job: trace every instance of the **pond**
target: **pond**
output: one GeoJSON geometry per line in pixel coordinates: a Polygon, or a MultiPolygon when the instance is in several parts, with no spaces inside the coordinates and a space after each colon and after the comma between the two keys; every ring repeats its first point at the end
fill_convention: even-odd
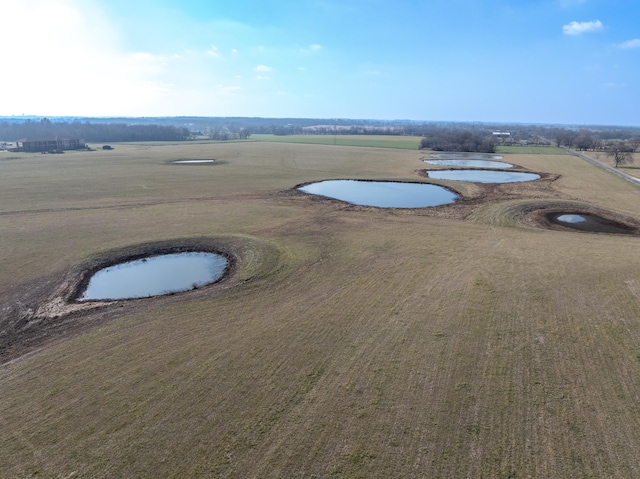
{"type": "Polygon", "coordinates": [[[218,254],[202,252],[189,252],[155,256],[122,263],[107,267],[96,272],[91,278],[85,291],[78,299],[82,301],[112,299],[130,299],[154,296],[190,290],[217,281],[224,275],[228,262],[226,258],[218,254]]]}
{"type": "Polygon", "coordinates": [[[618,234],[637,234],[637,227],[628,224],[591,213],[563,212],[552,212],[545,214],[547,220],[554,224],[585,232],[592,232],[618,234]]]}
{"type": "Polygon", "coordinates": [[[444,159],[480,159],[495,160],[499,160],[503,158],[501,155],[497,155],[490,153],[464,152],[443,152],[441,153],[431,153],[429,156],[433,158],[444,159]]]}
{"type": "Polygon", "coordinates": [[[458,198],[457,194],[441,186],[425,183],[418,183],[383,181],[345,180],[326,180],[299,187],[299,190],[309,194],[325,196],[357,205],[385,208],[418,208],[442,205],[452,203],[458,198]]]}
{"type": "Polygon", "coordinates": [[[487,160],[469,159],[437,159],[435,160],[422,160],[426,163],[437,165],[452,166],[475,168],[513,168],[512,164],[504,162],[487,160]]]}
{"type": "Polygon", "coordinates": [[[480,170],[431,170],[427,171],[429,177],[432,178],[470,182],[485,183],[500,183],[523,182],[536,180],[540,178],[540,175],[534,173],[502,171],[480,170]]]}
{"type": "Polygon", "coordinates": [[[213,159],[185,159],[183,160],[176,160],[171,162],[171,163],[178,164],[198,164],[213,163],[216,161],[213,159]]]}
{"type": "Polygon", "coordinates": [[[574,214],[564,214],[557,216],[556,220],[561,222],[568,223],[576,223],[585,222],[586,220],[585,216],[574,214]]]}

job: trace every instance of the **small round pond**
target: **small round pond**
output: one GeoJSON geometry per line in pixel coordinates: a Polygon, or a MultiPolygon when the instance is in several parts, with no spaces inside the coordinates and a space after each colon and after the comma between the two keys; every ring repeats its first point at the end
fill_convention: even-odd
{"type": "Polygon", "coordinates": [[[183,160],[178,160],[172,161],[172,163],[177,164],[200,164],[213,163],[216,161],[213,159],[185,159],[183,160]]]}
{"type": "Polygon", "coordinates": [[[431,153],[429,156],[433,158],[442,159],[480,159],[495,160],[499,160],[503,158],[501,155],[497,155],[489,153],[465,152],[443,152],[441,153],[431,153]]]}
{"type": "Polygon", "coordinates": [[[122,263],[104,268],[98,271],[92,276],[84,293],[78,298],[80,301],[114,299],[132,299],[166,294],[190,290],[217,281],[224,275],[228,262],[224,256],[218,254],[202,252],[189,252],[155,256],[122,263]]]}
{"type": "Polygon", "coordinates": [[[558,216],[557,216],[556,220],[563,223],[579,223],[584,222],[587,220],[584,216],[576,214],[563,214],[558,216]]]}
{"type": "Polygon", "coordinates": [[[442,205],[452,203],[458,198],[457,194],[441,186],[425,183],[418,183],[383,181],[345,180],[326,180],[299,187],[299,190],[309,194],[325,196],[357,205],[385,208],[418,208],[442,205]]]}
{"type": "Polygon", "coordinates": [[[497,169],[504,168],[513,168],[512,164],[504,162],[488,160],[468,159],[436,159],[432,160],[422,160],[426,163],[437,165],[452,166],[474,168],[493,168],[497,169]]]}
{"type": "Polygon", "coordinates": [[[590,232],[618,234],[637,234],[637,227],[628,224],[591,213],[586,213],[568,212],[555,212],[545,213],[546,220],[554,224],[585,232],[590,232]]]}
{"type": "Polygon", "coordinates": [[[470,182],[485,183],[500,183],[523,182],[536,180],[540,178],[540,175],[534,173],[502,171],[480,170],[467,170],[462,169],[458,170],[431,170],[427,172],[429,177],[432,178],[470,182]]]}

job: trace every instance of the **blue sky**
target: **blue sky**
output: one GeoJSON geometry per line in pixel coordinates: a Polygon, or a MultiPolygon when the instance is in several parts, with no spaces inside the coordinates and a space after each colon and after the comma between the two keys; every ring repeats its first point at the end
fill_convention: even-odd
{"type": "Polygon", "coordinates": [[[0,9],[4,24],[0,32],[0,56],[4,73],[0,78],[0,115],[165,116],[234,116],[391,119],[583,124],[640,125],[640,2],[630,0],[221,0],[3,0],[0,9]]]}

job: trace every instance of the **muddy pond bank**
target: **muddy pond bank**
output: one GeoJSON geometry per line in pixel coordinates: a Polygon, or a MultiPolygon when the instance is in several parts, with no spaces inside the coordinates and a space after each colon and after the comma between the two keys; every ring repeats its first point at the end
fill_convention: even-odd
{"type": "Polygon", "coordinates": [[[593,208],[578,208],[574,209],[562,208],[550,208],[548,209],[543,209],[532,212],[532,218],[540,227],[557,230],[578,232],[585,233],[600,233],[618,235],[640,236],[640,222],[634,218],[623,216],[614,212],[593,208]]]}
{"type": "Polygon", "coordinates": [[[72,268],[16,286],[15,290],[4,304],[0,322],[0,365],[54,341],[94,328],[119,317],[169,305],[189,298],[193,300],[225,294],[230,290],[252,282],[264,280],[277,271],[283,258],[283,252],[271,242],[249,237],[224,236],[216,237],[186,238],[138,244],[97,253],[92,257],[72,268]],[[82,301],[77,300],[86,287],[91,276],[97,271],[110,265],[157,255],[201,251],[222,255],[228,262],[224,275],[217,282],[183,292],[135,299],[82,301]]]}

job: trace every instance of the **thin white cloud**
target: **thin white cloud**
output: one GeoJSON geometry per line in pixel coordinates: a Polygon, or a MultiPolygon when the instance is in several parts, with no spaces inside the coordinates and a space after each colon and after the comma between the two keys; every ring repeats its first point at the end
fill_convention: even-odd
{"type": "Polygon", "coordinates": [[[263,75],[260,75],[256,76],[256,79],[260,81],[268,81],[272,78],[269,76],[263,75]]]}
{"type": "Polygon", "coordinates": [[[265,73],[273,71],[273,68],[270,67],[265,65],[259,65],[255,67],[255,70],[256,72],[265,73]]]}
{"type": "Polygon", "coordinates": [[[631,39],[616,45],[618,48],[625,49],[631,49],[640,48],[640,39],[636,38],[637,39],[631,39]]]}
{"type": "Polygon", "coordinates": [[[579,22],[573,21],[568,24],[563,26],[563,33],[567,35],[579,35],[585,33],[593,33],[602,31],[605,27],[599,19],[594,21],[584,22],[579,22]]]}
{"type": "Polygon", "coordinates": [[[318,53],[322,51],[324,47],[322,45],[318,44],[310,44],[308,47],[304,48],[300,48],[299,51],[300,53],[308,55],[310,54],[314,54],[318,53]]]}
{"type": "Polygon", "coordinates": [[[206,52],[206,54],[210,56],[215,58],[219,58],[221,56],[219,52],[218,47],[214,45],[212,45],[206,52]]]}
{"type": "Polygon", "coordinates": [[[153,63],[158,64],[165,64],[172,60],[178,60],[184,57],[178,54],[170,55],[159,55],[146,52],[135,52],[130,56],[135,60],[141,62],[153,63]]]}
{"type": "Polygon", "coordinates": [[[224,86],[220,85],[218,88],[219,92],[230,95],[235,95],[241,93],[243,90],[243,88],[239,86],[224,86]]]}

